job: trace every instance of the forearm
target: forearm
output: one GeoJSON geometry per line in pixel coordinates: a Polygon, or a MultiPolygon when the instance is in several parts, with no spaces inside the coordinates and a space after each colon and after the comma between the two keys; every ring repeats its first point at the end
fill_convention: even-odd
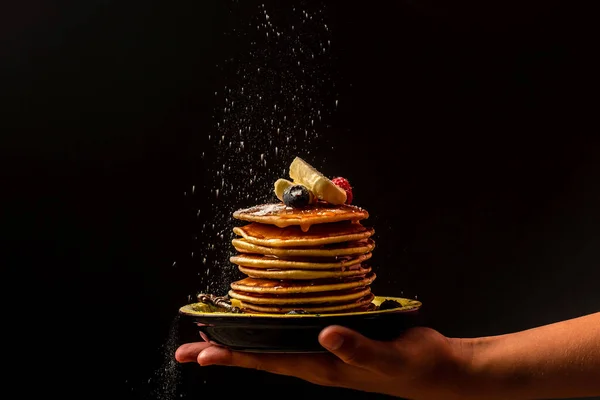
{"type": "Polygon", "coordinates": [[[528,399],[578,397],[600,395],[600,312],[591,315],[515,333],[492,337],[465,340],[466,354],[470,360],[468,386],[473,388],[475,397],[490,399],[528,399]]]}

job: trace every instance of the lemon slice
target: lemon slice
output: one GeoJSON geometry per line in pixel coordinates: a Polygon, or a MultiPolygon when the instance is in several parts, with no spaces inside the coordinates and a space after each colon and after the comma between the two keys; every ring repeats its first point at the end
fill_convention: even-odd
{"type": "Polygon", "coordinates": [[[277,197],[280,201],[283,201],[283,194],[285,190],[289,187],[294,185],[294,183],[288,180],[284,179],[279,179],[275,182],[274,186],[274,190],[277,197]]]}
{"type": "Polygon", "coordinates": [[[317,198],[332,204],[337,205],[344,204],[347,198],[346,193],[343,189],[334,184],[333,182],[302,159],[297,156],[290,165],[289,175],[294,181],[307,187],[317,198]]]}

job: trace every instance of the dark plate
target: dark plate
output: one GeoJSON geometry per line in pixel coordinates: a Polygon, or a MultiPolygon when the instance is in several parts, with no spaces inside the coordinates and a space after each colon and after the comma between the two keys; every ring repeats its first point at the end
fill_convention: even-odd
{"type": "MultiPolygon", "coordinates": [[[[417,325],[421,304],[418,300],[390,297],[375,297],[373,303],[378,305],[387,300],[395,300],[402,306],[394,309],[322,315],[315,314],[285,315],[275,314],[231,313],[216,311],[212,306],[201,303],[188,304],[179,310],[181,315],[188,318],[197,325],[204,340],[219,345],[238,351],[259,352],[313,353],[325,351],[318,342],[318,334],[324,328],[330,325],[340,325],[357,331],[370,338],[378,340],[391,340],[399,336],[404,330],[417,325]]],[[[240,306],[236,300],[232,300],[233,306],[240,306]]]]}

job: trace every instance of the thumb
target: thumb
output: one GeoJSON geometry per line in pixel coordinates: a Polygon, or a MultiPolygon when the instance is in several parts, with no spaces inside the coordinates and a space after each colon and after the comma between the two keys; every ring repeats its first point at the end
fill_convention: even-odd
{"type": "Polygon", "coordinates": [[[321,331],[319,338],[320,344],[340,359],[347,364],[380,373],[389,374],[390,370],[397,369],[401,361],[400,355],[393,344],[389,343],[371,340],[356,332],[347,328],[339,326],[329,326],[321,331]]]}

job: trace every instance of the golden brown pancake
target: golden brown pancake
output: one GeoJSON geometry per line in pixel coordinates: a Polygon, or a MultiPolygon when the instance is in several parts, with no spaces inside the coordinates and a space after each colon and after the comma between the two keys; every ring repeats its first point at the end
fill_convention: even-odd
{"type": "Polygon", "coordinates": [[[339,243],[317,247],[301,248],[276,248],[261,246],[251,243],[244,239],[236,238],[231,241],[236,250],[242,253],[250,253],[277,256],[278,257],[326,257],[349,256],[364,254],[372,251],[375,246],[375,242],[371,238],[353,242],[339,243]]]}
{"type": "Polygon", "coordinates": [[[230,284],[231,288],[236,291],[256,293],[271,294],[309,293],[335,291],[340,290],[347,290],[355,288],[369,286],[376,278],[376,274],[372,272],[362,277],[324,279],[309,281],[284,281],[265,279],[245,278],[230,284]]]}
{"type": "Polygon", "coordinates": [[[341,311],[355,309],[369,305],[374,298],[374,294],[370,293],[369,294],[360,299],[349,302],[351,303],[312,305],[299,304],[295,305],[284,305],[280,306],[274,305],[259,305],[240,301],[242,308],[249,310],[257,311],[267,313],[287,313],[292,311],[301,310],[310,313],[328,313],[341,311]]]}
{"type": "Polygon", "coordinates": [[[287,313],[291,311],[301,311],[311,313],[340,313],[370,309],[374,297],[369,286],[377,277],[365,262],[371,258],[375,243],[372,239],[375,229],[363,226],[360,221],[368,218],[369,214],[362,208],[350,205],[333,205],[320,201],[315,204],[300,208],[287,207],[283,203],[265,204],[235,211],[233,217],[250,223],[243,226],[232,228],[237,237],[231,241],[238,253],[230,259],[247,278],[231,283],[230,297],[239,303],[245,312],[270,313],[287,313]]]}
{"type": "Polygon", "coordinates": [[[233,228],[234,233],[242,237],[247,241],[253,244],[268,247],[312,247],[336,243],[351,242],[369,238],[375,233],[373,228],[365,227],[358,222],[355,223],[343,221],[345,222],[330,223],[314,225],[308,232],[303,232],[299,226],[289,226],[282,229],[272,225],[257,223],[253,223],[240,227],[233,228]]]}
{"type": "MultiPolygon", "coordinates": [[[[324,312],[312,314],[313,315],[339,314],[357,313],[362,312],[372,311],[377,309],[377,305],[373,302],[360,307],[330,312],[324,312]]],[[[252,310],[246,309],[244,312],[256,315],[266,314],[264,315],[273,314],[277,314],[281,315],[288,314],[294,312],[283,313],[261,312],[256,310],[252,310]]],[[[242,306],[242,302],[238,302],[238,307],[242,306]]]]}
{"type": "Polygon", "coordinates": [[[370,259],[373,253],[368,253],[350,257],[342,257],[329,259],[327,258],[312,258],[301,259],[296,258],[284,259],[272,256],[268,256],[255,254],[241,254],[230,257],[231,262],[240,266],[252,268],[269,269],[311,270],[318,270],[341,269],[347,268],[357,264],[360,264],[370,259]]]}
{"type": "Polygon", "coordinates": [[[263,305],[290,305],[305,304],[346,303],[363,298],[371,292],[370,287],[362,287],[343,291],[320,292],[314,293],[292,294],[279,295],[254,293],[248,292],[242,292],[231,290],[228,292],[230,297],[247,303],[263,305]]]}
{"type": "Polygon", "coordinates": [[[322,202],[302,208],[296,208],[288,207],[281,203],[265,204],[238,210],[233,213],[233,217],[240,220],[265,224],[272,225],[282,228],[294,225],[299,226],[303,231],[307,232],[311,226],[326,223],[331,223],[343,221],[356,221],[367,219],[369,215],[367,211],[359,207],[351,205],[334,205],[322,202]]]}
{"type": "Polygon", "coordinates": [[[252,278],[263,279],[290,280],[312,280],[330,278],[340,278],[356,276],[363,276],[371,272],[371,267],[359,265],[358,264],[345,270],[340,269],[334,270],[281,270],[269,269],[271,270],[250,268],[239,266],[240,272],[252,278]]]}

